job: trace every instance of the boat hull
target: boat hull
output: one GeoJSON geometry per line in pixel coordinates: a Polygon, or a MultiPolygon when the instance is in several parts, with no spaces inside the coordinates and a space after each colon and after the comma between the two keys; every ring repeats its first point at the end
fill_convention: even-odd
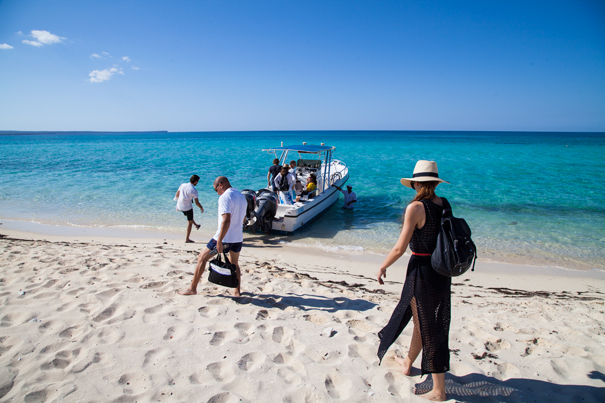
{"type": "MultiPolygon", "coordinates": [[[[272,230],[280,232],[291,233],[296,231],[305,226],[326,211],[339,199],[340,193],[333,185],[306,204],[297,207],[296,205],[288,210],[283,216],[275,218],[272,225],[272,230]]],[[[343,177],[332,184],[342,188],[349,178],[348,171],[343,177]]]]}

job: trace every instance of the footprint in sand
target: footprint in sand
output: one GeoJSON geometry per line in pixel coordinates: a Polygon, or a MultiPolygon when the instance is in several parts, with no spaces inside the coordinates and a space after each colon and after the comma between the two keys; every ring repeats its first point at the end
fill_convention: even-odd
{"type": "Polygon", "coordinates": [[[0,327],[9,327],[13,325],[12,319],[10,315],[4,315],[0,320],[0,327]]]}
{"type": "Polygon", "coordinates": [[[366,363],[371,364],[378,361],[376,353],[376,347],[367,345],[359,344],[351,344],[347,347],[349,347],[348,356],[351,358],[360,358],[366,362],[366,363]]]}
{"type": "Polygon", "coordinates": [[[265,360],[266,356],[259,352],[253,352],[245,355],[238,361],[237,365],[240,370],[248,372],[255,369],[261,365],[265,360]]]}
{"type": "Polygon", "coordinates": [[[82,333],[81,328],[82,330],[82,325],[78,325],[80,326],[75,326],[69,327],[65,329],[58,334],[59,337],[64,338],[71,339],[75,335],[79,335],[82,333]]]}
{"type": "Polygon", "coordinates": [[[163,340],[183,340],[187,338],[191,332],[191,328],[190,327],[180,326],[174,326],[168,328],[165,335],[163,336],[163,340]]]}
{"type": "Polygon", "coordinates": [[[116,343],[124,339],[125,335],[124,331],[118,328],[108,327],[104,327],[96,336],[99,343],[104,344],[111,345],[116,343]]]}
{"type": "Polygon", "coordinates": [[[329,375],[329,373],[326,377],[324,382],[328,395],[334,399],[338,399],[345,400],[349,398],[353,386],[352,382],[348,379],[337,374],[329,375]]]}
{"type": "Polygon", "coordinates": [[[485,347],[487,351],[494,352],[499,351],[505,349],[507,349],[511,347],[511,345],[508,341],[500,339],[496,339],[498,340],[491,340],[485,343],[485,347]]]}
{"type": "Polygon", "coordinates": [[[66,368],[71,362],[70,360],[60,357],[56,356],[53,360],[47,363],[43,364],[40,368],[44,371],[55,369],[60,369],[62,370],[66,368]]]}
{"type": "Polygon", "coordinates": [[[385,376],[385,379],[389,385],[388,389],[387,390],[390,394],[396,397],[401,397],[400,392],[400,386],[398,382],[395,379],[392,373],[388,372],[385,376]]]}
{"type": "Polygon", "coordinates": [[[164,348],[157,348],[147,351],[145,354],[145,358],[143,363],[143,367],[150,365],[162,364],[166,362],[171,353],[171,350],[164,348]]]}
{"type": "Polygon", "coordinates": [[[256,320],[264,320],[268,318],[269,318],[269,314],[268,310],[263,310],[265,309],[261,310],[257,313],[256,320]]]}
{"type": "Polygon", "coordinates": [[[31,403],[46,402],[48,394],[47,390],[42,390],[29,393],[24,397],[24,402],[31,403]]]}
{"type": "Polygon", "coordinates": [[[149,282],[144,284],[140,286],[140,288],[145,289],[154,289],[162,287],[168,282],[165,281],[158,281],[154,282],[149,282]]]}
{"type": "Polygon", "coordinates": [[[273,329],[272,338],[273,341],[277,343],[281,343],[284,338],[284,331],[283,327],[280,326],[273,329]]]}
{"type": "Polygon", "coordinates": [[[316,314],[312,314],[308,315],[304,315],[303,318],[308,321],[309,321],[318,325],[322,325],[326,324],[329,320],[329,319],[322,315],[316,314]]]}
{"type": "Polygon", "coordinates": [[[120,290],[116,288],[112,288],[100,292],[94,295],[96,296],[103,300],[106,299],[108,299],[116,295],[120,290]]]}
{"type": "MultiPolygon", "coordinates": [[[[93,364],[101,362],[102,355],[96,351],[92,356],[90,356],[92,352],[88,352],[88,355],[78,362],[74,364],[70,372],[75,373],[80,373],[84,371],[93,364]]],[[[77,356],[79,353],[77,354],[73,354],[77,356]]]]}
{"type": "Polygon", "coordinates": [[[494,330],[497,331],[501,332],[505,330],[510,330],[516,333],[517,333],[517,329],[511,327],[509,324],[501,322],[497,322],[494,327],[494,330]]]}
{"type": "Polygon", "coordinates": [[[74,271],[79,271],[79,268],[73,267],[68,267],[59,271],[59,274],[67,274],[74,271]]]}
{"type": "Polygon", "coordinates": [[[207,365],[206,370],[214,377],[216,381],[221,382],[228,383],[235,379],[235,374],[231,364],[224,362],[215,362],[207,365]]]}
{"type": "Polygon", "coordinates": [[[206,385],[213,380],[210,377],[210,375],[208,371],[199,369],[198,370],[190,375],[189,375],[188,379],[190,384],[195,385],[206,385]]]}
{"type": "Polygon", "coordinates": [[[73,296],[73,295],[77,295],[86,290],[87,289],[83,287],[79,287],[77,288],[71,289],[71,290],[66,292],[66,295],[73,296]]]}
{"type": "Polygon", "coordinates": [[[110,318],[114,315],[116,311],[116,307],[113,305],[104,310],[92,319],[96,322],[101,322],[110,318]]]}
{"type": "Polygon", "coordinates": [[[279,353],[272,358],[272,362],[279,365],[285,364],[288,365],[292,362],[292,358],[290,355],[286,354],[279,353]]]}
{"type": "Polygon", "coordinates": [[[239,333],[239,339],[236,341],[242,344],[246,343],[250,340],[250,336],[255,333],[255,332],[251,330],[253,326],[249,323],[239,323],[234,326],[234,327],[239,333]]]}
{"type": "Polygon", "coordinates": [[[238,336],[238,334],[234,331],[219,331],[214,333],[212,338],[209,343],[211,345],[216,346],[220,346],[224,344],[226,338],[227,339],[232,339],[238,336]]]}
{"type": "Polygon", "coordinates": [[[151,307],[145,309],[144,312],[146,314],[154,314],[160,311],[164,306],[163,304],[161,304],[151,307]]]}
{"type": "Polygon", "coordinates": [[[228,392],[224,392],[213,396],[209,399],[207,403],[240,403],[243,401],[241,397],[238,396],[228,392]]]}
{"type": "Polygon", "coordinates": [[[117,383],[122,387],[123,391],[126,395],[131,395],[140,393],[144,391],[145,387],[146,375],[143,373],[128,373],[120,376],[117,383]]]}
{"type": "Polygon", "coordinates": [[[198,309],[198,313],[203,317],[208,318],[212,318],[226,313],[228,309],[227,307],[213,307],[203,306],[199,308],[198,309]]]}
{"type": "Polygon", "coordinates": [[[282,367],[278,369],[277,374],[285,383],[290,384],[296,386],[301,384],[303,380],[300,376],[289,368],[287,367],[282,367]]]}
{"type": "Polygon", "coordinates": [[[503,362],[497,365],[497,370],[499,374],[496,378],[503,381],[512,378],[519,378],[521,375],[519,368],[512,364],[508,362],[503,362]]]}
{"type": "Polygon", "coordinates": [[[364,332],[372,332],[375,330],[375,326],[366,322],[366,321],[354,319],[352,320],[347,320],[346,325],[350,328],[364,332]]]}
{"type": "Polygon", "coordinates": [[[52,286],[57,283],[58,280],[54,279],[50,279],[43,285],[41,287],[48,288],[52,286]]]}

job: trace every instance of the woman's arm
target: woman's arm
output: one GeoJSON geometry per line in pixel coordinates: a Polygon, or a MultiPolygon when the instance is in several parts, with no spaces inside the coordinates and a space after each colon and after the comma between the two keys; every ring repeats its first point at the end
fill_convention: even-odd
{"type": "Polygon", "coordinates": [[[406,209],[405,213],[404,224],[399,239],[387,256],[383,262],[377,274],[379,284],[384,284],[382,277],[386,278],[386,269],[398,260],[404,253],[407,248],[412,236],[413,232],[417,225],[419,223],[423,220],[425,213],[423,204],[420,202],[412,202],[406,209]]]}

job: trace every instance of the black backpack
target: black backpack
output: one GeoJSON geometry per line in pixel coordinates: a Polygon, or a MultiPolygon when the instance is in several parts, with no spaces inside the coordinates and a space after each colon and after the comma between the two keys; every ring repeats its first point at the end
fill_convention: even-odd
{"type": "MultiPolygon", "coordinates": [[[[462,275],[470,268],[474,271],[474,266],[477,254],[475,245],[471,238],[471,229],[463,218],[457,218],[452,215],[451,204],[443,197],[443,209],[440,229],[438,234],[436,247],[431,255],[431,262],[432,266],[437,273],[447,277],[454,277],[462,275]]],[[[420,238],[425,247],[424,241],[420,238]]]]}
{"type": "Polygon", "coordinates": [[[283,176],[282,176],[279,183],[279,187],[278,190],[286,192],[287,191],[290,189],[288,182],[288,180],[287,175],[283,176]]]}

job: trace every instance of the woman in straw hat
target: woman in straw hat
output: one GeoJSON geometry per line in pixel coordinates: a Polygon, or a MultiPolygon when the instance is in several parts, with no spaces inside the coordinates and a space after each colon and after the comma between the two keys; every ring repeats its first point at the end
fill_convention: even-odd
{"type": "Polygon", "coordinates": [[[413,317],[413,334],[407,357],[403,359],[396,357],[397,362],[401,365],[405,375],[411,375],[412,365],[422,349],[421,374],[432,373],[433,389],[422,396],[430,400],[445,401],[445,372],[449,370],[449,349],[448,344],[451,297],[451,279],[440,275],[431,267],[431,253],[435,246],[440,226],[443,204],[442,199],[435,194],[435,187],[441,182],[449,183],[439,178],[437,164],[433,161],[417,161],[412,178],[401,178],[401,184],[417,191],[416,196],[406,209],[404,213],[402,229],[399,239],[382,264],[377,275],[379,283],[384,285],[382,277],[386,277],[386,270],[402,256],[409,245],[412,252],[401,297],[387,325],[379,332],[380,342],[378,353],[380,361],[390,346],[397,338],[413,317]],[[432,249],[427,250],[423,244],[432,249]]]}

